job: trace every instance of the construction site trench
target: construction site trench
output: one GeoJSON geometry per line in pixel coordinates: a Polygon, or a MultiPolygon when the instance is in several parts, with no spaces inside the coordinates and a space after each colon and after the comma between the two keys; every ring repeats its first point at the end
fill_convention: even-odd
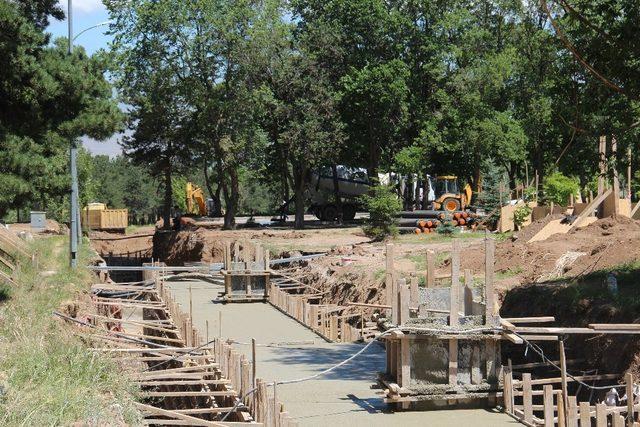
{"type": "MultiPolygon", "coordinates": [[[[255,361],[256,376],[267,383],[301,379],[307,380],[268,388],[269,399],[280,404],[291,421],[301,425],[326,425],[333,422],[347,422],[357,425],[458,425],[471,422],[477,425],[510,425],[518,422],[498,410],[476,404],[471,407],[446,401],[406,405],[385,403],[385,396],[377,381],[379,373],[385,373],[385,346],[379,343],[372,344],[363,355],[325,375],[309,378],[349,358],[366,345],[344,337],[370,323],[375,325],[376,319],[385,312],[385,245],[372,243],[353,230],[312,231],[268,230],[242,230],[227,232],[195,227],[184,231],[134,235],[123,242],[99,243],[103,258],[131,266],[161,262],[170,273],[172,266],[215,266],[216,273],[225,262],[226,247],[234,246],[234,252],[244,253],[245,247],[266,246],[272,259],[291,258],[295,260],[274,267],[274,272],[298,284],[287,288],[290,296],[304,297],[307,293],[320,304],[345,307],[354,302],[365,306],[347,308],[342,312],[338,334],[332,329],[316,329],[291,312],[289,298],[283,294],[284,304],[263,302],[233,303],[225,300],[224,277],[181,273],[165,280],[163,286],[205,343],[216,338],[248,360],[255,361]],[[298,257],[310,254],[325,255],[313,260],[295,261],[298,257]],[[123,251],[117,247],[132,243],[137,251],[123,251]]],[[[496,298],[502,318],[532,318],[553,317],[557,327],[587,328],[592,324],[610,323],[617,324],[636,323],[635,268],[615,271],[620,292],[612,299],[606,288],[607,268],[635,259],[634,235],[640,235],[640,226],[633,220],[606,218],[563,236],[557,235],[540,242],[527,242],[531,236],[553,219],[553,215],[525,232],[496,244],[496,298]],[[609,244],[611,236],[618,238],[617,245],[609,244]]],[[[579,400],[602,401],[607,391],[596,387],[621,382],[625,372],[639,375],[638,357],[640,345],[635,335],[560,335],[555,341],[536,343],[549,360],[558,360],[558,339],[563,341],[570,375],[606,375],[589,383],[597,389],[588,389],[576,383],[567,387],[579,400]]],[[[438,286],[451,286],[451,241],[423,244],[396,244],[395,267],[410,281],[416,280],[424,287],[425,253],[434,252],[434,278],[438,286]]],[[[502,364],[529,367],[534,379],[560,375],[556,367],[545,366],[539,354],[525,346],[502,343],[502,364]]],[[[484,239],[470,237],[459,241],[461,269],[470,271],[471,287],[482,286],[485,252],[484,239]]],[[[113,276],[114,282],[133,281],[133,276],[113,276]]]]}

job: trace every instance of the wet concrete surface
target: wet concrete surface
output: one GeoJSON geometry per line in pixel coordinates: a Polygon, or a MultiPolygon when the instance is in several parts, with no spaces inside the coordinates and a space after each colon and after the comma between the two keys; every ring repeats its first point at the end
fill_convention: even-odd
{"type": "MultiPolygon", "coordinates": [[[[207,321],[210,340],[220,334],[220,313],[222,313],[222,338],[236,340],[238,350],[251,357],[251,338],[255,338],[258,345],[256,353],[257,377],[268,381],[298,379],[316,374],[348,358],[362,348],[363,344],[342,344],[328,343],[305,327],[266,303],[239,303],[225,304],[217,298],[224,288],[220,285],[195,279],[185,279],[166,283],[184,312],[189,312],[189,289],[190,285],[193,301],[193,322],[204,337],[207,332],[207,321]]],[[[326,426],[334,424],[356,426],[456,426],[471,425],[475,427],[504,426],[514,426],[518,423],[506,415],[490,409],[470,409],[415,411],[394,411],[383,402],[382,390],[375,388],[377,372],[384,370],[385,362],[384,348],[375,342],[359,357],[350,363],[318,378],[294,384],[277,385],[277,397],[300,426],[326,426]]]]}

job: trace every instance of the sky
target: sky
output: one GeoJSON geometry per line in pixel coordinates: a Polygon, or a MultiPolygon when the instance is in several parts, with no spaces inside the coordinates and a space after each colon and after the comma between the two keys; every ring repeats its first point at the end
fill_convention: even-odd
{"type": "MultiPolygon", "coordinates": [[[[108,21],[109,17],[105,7],[101,0],[72,0],[73,20],[73,33],[76,35],[85,29],[103,22],[108,21]]],[[[102,48],[108,48],[111,37],[104,33],[108,30],[108,26],[101,26],[89,30],[81,35],[75,40],[74,44],[83,46],[89,54],[93,54],[98,50],[102,48]]],[[[97,141],[87,137],[83,138],[83,144],[88,150],[94,154],[105,154],[110,156],[114,156],[121,153],[121,149],[117,142],[117,135],[104,141],[97,141]]],[[[68,35],[68,24],[66,20],[60,21],[52,19],[47,31],[51,33],[54,38],[68,35]]],[[[67,0],[58,0],[65,11],[67,10],[67,0]]]]}

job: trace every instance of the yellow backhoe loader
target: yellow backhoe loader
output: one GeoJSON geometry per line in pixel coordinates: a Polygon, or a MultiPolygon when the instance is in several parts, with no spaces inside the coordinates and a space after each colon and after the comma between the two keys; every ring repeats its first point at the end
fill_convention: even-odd
{"type": "Polygon", "coordinates": [[[204,216],[208,215],[207,205],[205,197],[202,189],[196,185],[190,182],[187,182],[186,187],[186,194],[187,214],[204,216]]]}
{"type": "Polygon", "coordinates": [[[466,184],[460,192],[459,188],[457,176],[447,175],[445,176],[437,176],[432,184],[434,190],[435,198],[433,202],[433,209],[451,212],[465,209],[469,205],[473,193],[470,185],[466,184]]]}

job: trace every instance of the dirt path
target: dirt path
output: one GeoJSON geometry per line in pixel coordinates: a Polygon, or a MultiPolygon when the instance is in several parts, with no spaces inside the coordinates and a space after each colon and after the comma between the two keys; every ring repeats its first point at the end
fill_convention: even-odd
{"type": "MultiPolygon", "coordinates": [[[[257,349],[257,376],[268,381],[301,378],[317,373],[347,358],[363,347],[359,344],[335,344],[327,343],[315,334],[267,304],[222,304],[217,298],[222,286],[194,279],[186,279],[178,282],[169,282],[168,286],[185,312],[189,311],[189,286],[191,285],[193,300],[193,319],[196,326],[205,336],[207,320],[211,339],[219,333],[219,313],[222,313],[222,336],[243,343],[249,343],[254,337],[259,345],[257,349]],[[284,346],[260,346],[260,344],[283,343],[292,343],[284,346]]],[[[382,400],[381,390],[372,389],[377,372],[384,369],[384,351],[381,346],[372,345],[366,354],[352,363],[334,371],[322,378],[295,384],[282,385],[277,388],[278,399],[283,402],[288,412],[298,420],[300,426],[344,425],[348,422],[350,427],[361,426],[458,426],[467,424],[480,427],[517,425],[515,421],[503,414],[481,409],[457,410],[443,410],[424,412],[389,412],[382,400]]],[[[250,345],[236,344],[245,354],[250,355],[250,345]]]]}

